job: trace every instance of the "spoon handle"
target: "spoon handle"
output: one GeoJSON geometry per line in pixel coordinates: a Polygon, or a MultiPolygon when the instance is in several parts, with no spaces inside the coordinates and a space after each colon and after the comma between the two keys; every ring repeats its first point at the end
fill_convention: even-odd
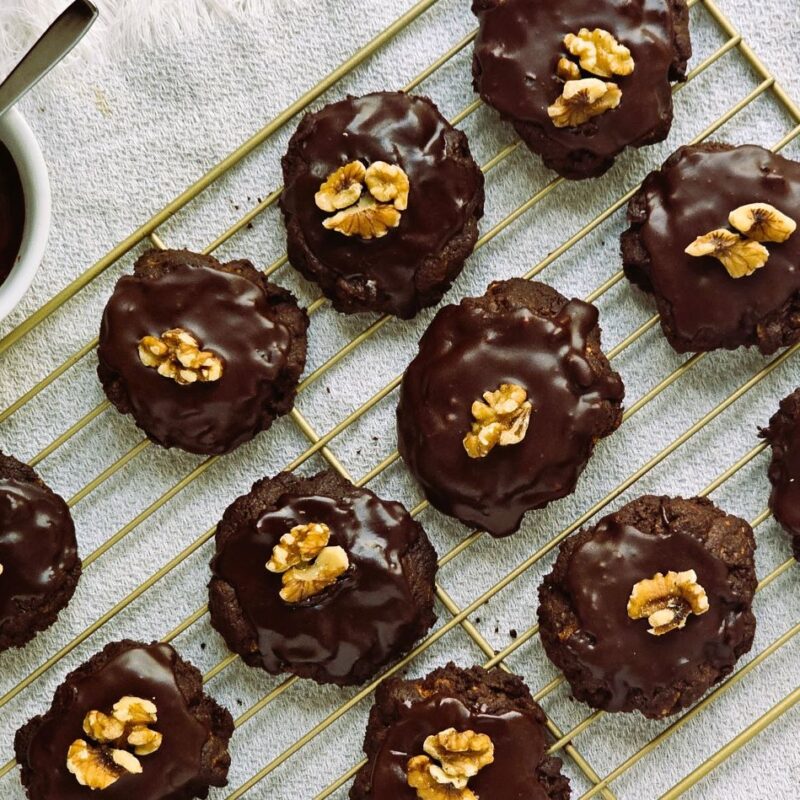
{"type": "Polygon", "coordinates": [[[89,29],[98,15],[98,9],[88,0],[75,0],[53,23],[28,52],[0,86],[0,117],[72,50],[89,29]]]}

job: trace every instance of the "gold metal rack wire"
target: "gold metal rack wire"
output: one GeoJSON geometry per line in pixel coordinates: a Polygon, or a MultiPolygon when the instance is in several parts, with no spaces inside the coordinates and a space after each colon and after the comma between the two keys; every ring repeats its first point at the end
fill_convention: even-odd
{"type": "MultiPolygon", "coordinates": [[[[520,634],[511,644],[497,653],[469,619],[476,611],[677,450],[763,380],[797,353],[800,343],[782,352],[512,571],[461,609],[440,584],[435,587],[438,599],[451,616],[408,655],[337,708],[227,796],[231,800],[242,797],[369,695],[381,681],[402,669],[457,626],[488,658],[486,665],[507,669],[506,659],[539,633],[536,624],[520,634]]],[[[148,237],[156,247],[166,247],[157,230],[334,85],[440,1],[422,0],[383,31],[44,305],[0,340],[0,356],[148,237]]],[[[592,786],[580,800],[600,795],[615,798],[610,785],[800,633],[799,621],[715,688],[705,698],[601,778],[576,748],[575,739],[602,719],[605,713],[596,710],[566,733],[549,717],[546,722],[554,739],[549,751],[565,753],[592,786]]],[[[725,37],[724,43],[688,74],[691,81],[728,53],[737,51],[762,81],[692,141],[702,141],[768,91],[779,102],[794,126],[772,147],[777,152],[800,135],[800,110],[712,0],[690,0],[690,6],[701,4],[725,37]]],[[[0,697],[0,709],[189,558],[214,536],[213,526],[0,697]]],[[[327,432],[319,436],[297,408],[291,415],[299,431],[308,439],[309,447],[284,468],[293,471],[319,452],[340,475],[353,479],[328,445],[399,386],[399,375],[327,432]]],[[[662,798],[680,796],[800,701],[799,686],[672,787],[662,798]]],[[[84,559],[87,570],[214,464],[216,456],[203,461],[84,559]]],[[[626,205],[639,186],[633,187],[522,276],[534,278],[626,205]]],[[[98,339],[91,340],[0,413],[2,424],[93,351],[98,339]]],[[[381,316],[300,382],[301,392],[363,344],[389,321],[381,316]]],[[[625,410],[624,423],[707,357],[701,353],[690,357],[625,410]]],[[[483,247],[564,182],[556,177],[481,236],[476,247],[483,247]]],[[[69,498],[69,506],[77,505],[150,446],[144,439],[69,498]]],[[[210,243],[203,252],[214,252],[276,202],[282,190],[277,188],[210,243]]],[[[29,460],[33,466],[46,459],[110,407],[104,400],[29,460]]],[[[477,31],[470,32],[404,87],[410,92],[471,44],[477,31]]],[[[246,724],[298,681],[290,676],[235,719],[237,728],[246,724]]],[[[702,497],[717,490],[766,449],[761,441],[701,491],[702,497]]],[[[616,359],[659,322],[655,314],[609,352],[609,359],[616,359]]],[[[162,638],[172,641],[204,617],[208,607],[203,605],[162,638]]],[[[483,535],[476,530],[438,560],[441,566],[460,556],[483,535]]],[[[364,762],[356,763],[313,799],[324,800],[346,784],[364,762]]],[[[358,486],[371,482],[399,459],[396,450],[355,482],[358,486]]],[[[518,149],[518,141],[503,148],[481,167],[488,174],[518,149]]],[[[759,581],[759,592],[794,565],[790,558],[759,581]]],[[[595,302],[623,278],[619,271],[586,297],[595,302]]],[[[216,678],[238,658],[229,654],[203,676],[206,683],[216,678]]],[[[462,122],[483,104],[477,99],[453,118],[454,125],[462,122]]],[[[564,682],[559,676],[535,693],[539,701],[564,682]]],[[[265,270],[271,276],[288,262],[284,254],[265,270]]],[[[751,521],[755,528],[770,518],[766,509],[751,521]]],[[[0,768],[0,780],[15,767],[13,759],[0,768]]],[[[308,307],[312,315],[326,302],[322,297],[308,307]]],[[[417,517],[429,506],[423,501],[410,512],[417,517]]]]}

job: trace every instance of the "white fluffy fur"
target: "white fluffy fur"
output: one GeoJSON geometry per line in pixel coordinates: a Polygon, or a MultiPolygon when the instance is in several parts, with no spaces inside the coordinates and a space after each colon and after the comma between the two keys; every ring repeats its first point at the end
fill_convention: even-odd
{"type": "MultiPolygon", "coordinates": [[[[115,58],[144,47],[154,46],[185,37],[222,21],[264,13],[271,0],[93,0],[100,10],[100,15],[91,32],[76,50],[70,60],[103,61],[113,54],[115,58]]],[[[5,76],[28,48],[68,4],[69,0],[0,0],[0,75],[5,76]]]]}

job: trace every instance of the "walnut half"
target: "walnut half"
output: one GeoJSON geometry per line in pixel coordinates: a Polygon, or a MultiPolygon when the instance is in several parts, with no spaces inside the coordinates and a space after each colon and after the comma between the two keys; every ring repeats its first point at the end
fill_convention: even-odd
{"type": "Polygon", "coordinates": [[[124,696],[114,705],[111,715],[94,709],[89,711],[83,719],[83,731],[94,743],[79,739],[71,743],[67,756],[67,768],[76,778],[79,783],[92,789],[106,789],[126,773],[142,773],[141,763],[136,756],[147,756],[157,751],[162,744],[163,734],[148,727],[158,721],[156,705],[148,700],[132,696],[124,696]]]}
{"type": "Polygon", "coordinates": [[[349,559],[345,550],[339,546],[327,546],[322,548],[312,563],[292,567],[283,573],[280,597],[286,602],[292,604],[300,602],[321,592],[326,588],[334,584],[349,568],[349,559]]]}
{"type": "Polygon", "coordinates": [[[200,350],[199,343],[195,336],[182,328],[176,328],[165,331],[160,337],[146,336],[139,341],[138,350],[140,361],[147,367],[156,368],[159,374],[176,382],[181,385],[189,385],[198,382],[211,382],[219,380],[223,373],[223,360],[211,352],[200,350]]]}
{"type": "Polygon", "coordinates": [[[783,243],[795,232],[797,226],[796,222],[773,206],[765,203],[753,203],[737,208],[729,214],[729,223],[735,228],[750,239],[759,242],[783,243]]]}
{"type": "Polygon", "coordinates": [[[640,581],[634,586],[628,601],[627,612],[631,619],[647,618],[651,627],[648,632],[658,636],[684,627],[690,614],[700,615],[709,611],[709,600],[703,587],[697,583],[697,576],[694,570],[679,572],[657,573],[651,578],[640,581]]]}
{"type": "Polygon", "coordinates": [[[587,78],[579,80],[568,80],[563,87],[562,95],[548,109],[548,114],[556,127],[577,127],[610,110],[618,107],[621,101],[622,91],[615,83],[603,81],[597,78],[587,78]]]}
{"type": "Polygon", "coordinates": [[[738,234],[725,229],[717,229],[695,239],[685,250],[687,254],[695,257],[712,256],[720,261],[731,277],[736,279],[751,275],[757,270],[765,266],[769,257],[769,252],[765,246],[759,242],[743,238],[738,234]]]}
{"type": "Polygon", "coordinates": [[[526,389],[515,384],[502,384],[497,391],[484,393],[483,401],[476,401],[472,404],[471,412],[475,421],[470,432],[463,438],[463,445],[470,458],[481,458],[487,456],[496,445],[505,446],[516,444],[522,441],[527,433],[533,408],[531,403],[527,399],[526,389]]]}
{"type": "Polygon", "coordinates": [[[623,76],[629,75],[634,71],[635,65],[629,49],[618,42],[612,34],[603,29],[597,28],[593,30],[581,28],[577,34],[568,33],[564,39],[564,45],[571,54],[579,58],[580,67],[587,72],[601,77],[608,78],[614,75],[623,76]]]}
{"type": "Polygon", "coordinates": [[[366,240],[385,237],[389,230],[398,226],[401,219],[401,214],[393,205],[377,203],[370,197],[362,197],[357,205],[347,208],[328,218],[323,221],[323,226],[330,230],[334,230],[348,237],[355,236],[366,240]]]}
{"type": "Polygon", "coordinates": [[[426,738],[423,748],[427,754],[413,757],[407,763],[407,784],[416,789],[419,800],[477,800],[477,796],[468,787],[468,783],[481,769],[494,762],[494,746],[489,736],[471,730],[461,731],[450,728],[426,738]]]}
{"type": "Polygon", "coordinates": [[[282,573],[295,566],[304,562],[309,562],[316,558],[324,547],[328,544],[330,537],[330,528],[323,523],[311,523],[294,526],[289,532],[283,535],[274,547],[270,558],[266,565],[267,569],[272,572],[282,573]]]}

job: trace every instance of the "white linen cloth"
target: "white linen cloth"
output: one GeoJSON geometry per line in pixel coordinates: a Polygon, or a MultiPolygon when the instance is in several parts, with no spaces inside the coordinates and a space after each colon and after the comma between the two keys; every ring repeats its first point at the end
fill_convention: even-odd
{"type": "MultiPolygon", "coordinates": [[[[269,0],[228,3],[228,13],[187,27],[175,24],[184,2],[154,3],[158,44],[132,46],[125,31],[98,28],[66,66],[51,75],[20,105],[44,147],[53,187],[54,217],[48,252],[33,287],[18,310],[0,326],[2,336],[410,6],[413,0],[269,0]]],[[[0,694],[6,692],[209,528],[229,502],[259,477],[277,472],[307,447],[307,441],[288,418],[234,454],[218,462],[87,569],[74,599],[55,626],[22,650],[0,655],[0,694]]],[[[440,571],[440,583],[462,608],[597,502],[769,362],[756,353],[741,351],[706,356],[599,446],[574,495],[528,517],[520,534],[499,543],[483,538],[440,571]]],[[[489,280],[523,274],[761,82],[734,50],[677,94],[674,127],[667,143],[625,154],[603,179],[560,186],[473,256],[445,302],[482,292],[489,280]]],[[[800,683],[800,639],[794,639],[612,786],[625,800],[657,797],[800,683]]],[[[159,639],[205,602],[210,545],[206,545],[12,700],[0,711],[0,764],[12,756],[13,732],[33,714],[44,711],[65,673],[116,638],[159,639]]],[[[608,506],[612,509],[644,492],[695,494],[749,450],[780,399],[800,383],[800,355],[788,361],[608,506]]],[[[297,408],[322,435],[405,368],[433,310],[410,322],[392,321],[300,395],[297,408]]],[[[96,335],[102,309],[115,281],[133,262],[125,257],[3,356],[0,377],[0,410],[96,335]]],[[[202,248],[281,183],[279,158],[296,123],[292,122],[158,232],[170,246],[202,248]]],[[[90,553],[200,463],[198,458],[150,447],[74,508],[82,555],[90,553]]],[[[313,105],[350,93],[401,87],[475,26],[466,0],[442,0],[313,105]]],[[[210,792],[222,799],[356,692],[297,682],[234,735],[229,789],[210,792]]],[[[688,794],[696,798],[794,798],[800,781],[795,708],[688,794]]],[[[103,399],[92,353],[0,427],[0,449],[28,460],[103,399]]],[[[248,798],[311,798],[358,760],[369,697],[258,784],[248,798]]],[[[794,98],[800,97],[798,10],[795,0],[718,0],[721,7],[794,98]]],[[[108,410],[38,466],[43,476],[66,498],[71,496],[142,439],[130,420],[108,410]]],[[[620,269],[618,238],[626,223],[619,211],[539,276],[569,296],[584,297],[620,269]]],[[[535,622],[536,589],[552,553],[470,618],[492,647],[500,649],[535,622]]],[[[602,718],[575,739],[575,746],[601,776],[669,725],[619,714],[602,718]]],[[[393,393],[331,443],[331,449],[356,479],[395,449],[393,393]]],[[[485,233],[554,176],[522,147],[488,175],[485,233]]],[[[616,359],[631,405],[683,362],[654,328],[616,359]]],[[[759,627],[750,659],[800,619],[800,571],[794,566],[754,601],[759,627]]],[[[606,350],[618,343],[654,313],[651,301],[623,280],[598,300],[606,350]]],[[[767,93],[727,123],[717,136],[735,143],[775,144],[794,124],[767,93]]],[[[220,257],[247,257],[264,267],[283,254],[284,232],[275,206],[218,250],[220,257]]],[[[752,519],[767,505],[766,455],[761,454],[712,496],[728,510],[752,519]]],[[[236,663],[210,682],[208,690],[237,716],[281,682],[236,663]]],[[[472,102],[470,46],[420,86],[450,117],[472,102]]],[[[312,318],[308,374],[374,320],[339,316],[326,305],[312,318]]],[[[492,111],[483,107],[462,123],[481,164],[515,137],[492,111]]],[[[413,663],[408,673],[418,675],[451,659],[466,665],[487,658],[458,627],[413,663]]],[[[184,656],[206,671],[227,654],[205,617],[174,642],[184,656]]],[[[535,637],[507,660],[537,690],[557,675],[535,637]]],[[[759,576],[763,577],[791,554],[786,538],[771,519],[757,529],[759,576]]],[[[696,66],[726,40],[701,3],[691,13],[696,66]]],[[[591,712],[560,687],[542,702],[564,732],[591,712]]],[[[398,462],[370,486],[413,507],[421,496],[398,462]]],[[[466,529],[430,509],[420,517],[441,555],[466,534],[466,529]]],[[[286,266],[274,277],[308,305],[318,293],[286,266]]],[[[52,8],[45,0],[21,0],[0,11],[0,28],[8,36],[11,7],[52,8]]],[[[0,782],[0,796],[14,800],[24,797],[14,772],[0,782]]],[[[570,757],[564,756],[577,798],[589,785],[570,757]]],[[[313,457],[301,470],[324,468],[323,457],[313,457]]],[[[785,151],[800,159],[800,138],[785,151]]],[[[143,25],[152,6],[138,1],[143,25]]]]}

